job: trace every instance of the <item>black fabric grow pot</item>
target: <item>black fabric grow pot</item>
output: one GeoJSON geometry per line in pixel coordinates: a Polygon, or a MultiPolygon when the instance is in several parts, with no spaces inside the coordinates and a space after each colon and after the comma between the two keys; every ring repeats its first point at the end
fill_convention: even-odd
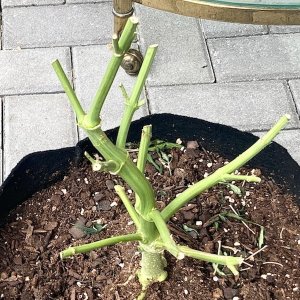
{"type": "MultiPolygon", "coordinates": [[[[95,150],[89,141],[86,139],[81,141],[74,147],[55,150],[32,153],[23,158],[12,171],[3,184],[0,189],[0,224],[4,222],[9,211],[24,201],[34,193],[46,187],[63,178],[67,173],[71,163],[78,164],[83,158],[83,152],[86,150],[92,153],[95,150]]],[[[183,141],[193,140],[197,140],[205,149],[217,152],[229,159],[233,159],[254,143],[258,138],[248,133],[243,132],[227,126],[212,123],[198,119],[168,114],[159,114],[146,117],[132,123],[129,134],[128,141],[139,141],[142,127],[149,124],[153,124],[153,139],[159,139],[173,141],[180,137],[183,141]]],[[[270,176],[278,183],[282,185],[288,192],[296,195],[297,202],[300,204],[300,167],[291,157],[285,149],[276,143],[272,143],[263,151],[249,162],[248,166],[262,169],[265,175],[270,176]]],[[[113,140],[116,140],[117,128],[107,131],[108,136],[113,140]]]]}

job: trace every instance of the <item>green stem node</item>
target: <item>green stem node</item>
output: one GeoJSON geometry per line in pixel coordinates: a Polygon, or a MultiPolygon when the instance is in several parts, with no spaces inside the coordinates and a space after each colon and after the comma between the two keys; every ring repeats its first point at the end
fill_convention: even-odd
{"type": "Polygon", "coordinates": [[[172,237],[170,232],[165,222],[162,217],[160,212],[158,210],[154,209],[149,215],[155,224],[160,235],[162,242],[163,247],[178,259],[182,259],[184,258],[184,254],[180,251],[179,250],[175,242],[172,237]]]}

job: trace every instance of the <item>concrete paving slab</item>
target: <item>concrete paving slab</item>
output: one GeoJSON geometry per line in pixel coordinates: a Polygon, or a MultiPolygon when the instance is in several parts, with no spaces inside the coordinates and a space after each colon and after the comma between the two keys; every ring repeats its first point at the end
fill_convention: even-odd
{"type": "Polygon", "coordinates": [[[74,4],[77,3],[75,4],[83,3],[81,4],[90,3],[106,2],[112,2],[112,0],[66,0],[66,3],[69,4],[74,4]]]}
{"type": "Polygon", "coordinates": [[[300,31],[300,27],[299,25],[281,26],[270,25],[269,27],[269,31],[271,34],[290,33],[299,33],[300,31]]]}
{"type": "Polygon", "coordinates": [[[0,78],[0,95],[22,94],[27,93],[46,93],[62,91],[62,89],[54,71],[51,66],[52,60],[59,59],[67,74],[70,78],[71,67],[70,52],[69,48],[45,48],[43,49],[9,50],[0,51],[0,63],[1,67],[0,78]]]}
{"type": "Polygon", "coordinates": [[[273,79],[300,78],[300,66],[299,62],[300,52],[300,34],[285,34],[283,35],[269,35],[248,37],[213,39],[208,40],[208,45],[210,52],[214,70],[217,81],[223,82],[236,81],[258,80],[265,79],[273,79]]]}
{"type": "Polygon", "coordinates": [[[263,25],[242,24],[222,22],[207,20],[199,20],[200,23],[202,27],[202,29],[206,38],[231,37],[242,36],[258,35],[267,34],[268,32],[268,27],[263,25]]]}
{"type": "Polygon", "coordinates": [[[159,48],[155,60],[152,70],[148,78],[149,85],[167,85],[174,84],[195,83],[214,82],[214,78],[205,42],[196,19],[184,17],[169,13],[156,10],[138,5],[136,5],[136,13],[140,21],[140,40],[143,51],[151,44],[158,44],[159,48]]]}
{"type": "Polygon", "coordinates": [[[23,6],[27,6],[36,5],[34,6],[41,5],[51,5],[64,4],[65,2],[65,0],[1,0],[1,3],[2,7],[12,7],[23,6]]]}
{"type": "MultiPolygon", "coordinates": [[[[289,153],[296,162],[300,165],[300,131],[298,130],[284,130],[280,132],[280,133],[275,139],[274,141],[278,143],[288,150],[289,153]]],[[[252,134],[254,134],[260,137],[264,135],[265,132],[255,132],[252,134]]]]}
{"type": "MultiPolygon", "coordinates": [[[[289,85],[291,89],[293,96],[297,109],[299,117],[300,117],[300,80],[290,80],[289,83],[289,85]]],[[[299,147],[300,149],[300,144],[299,147]]]]}
{"type": "Polygon", "coordinates": [[[97,44],[105,44],[110,41],[112,32],[112,22],[111,3],[106,3],[67,5],[45,6],[38,6],[14,8],[7,8],[3,9],[3,45],[4,49],[13,49],[19,47],[23,48],[46,47],[97,44]]]}
{"type": "Polygon", "coordinates": [[[199,118],[209,121],[227,125],[243,130],[249,131],[260,130],[268,130],[283,114],[287,113],[291,114],[292,119],[288,126],[290,128],[297,127],[298,129],[300,125],[298,117],[288,89],[284,82],[276,81],[265,81],[263,82],[245,82],[225,84],[184,85],[180,86],[148,87],[148,93],[151,113],[170,113],[199,118]]]}
{"type": "MultiPolygon", "coordinates": [[[[73,47],[73,61],[75,80],[75,89],[79,99],[82,101],[84,108],[87,110],[95,94],[112,54],[107,46],[87,46],[83,47],[73,47]]],[[[122,114],[124,110],[124,100],[118,85],[123,83],[129,94],[136,80],[136,77],[132,77],[126,74],[122,68],[120,68],[112,87],[108,95],[101,114],[103,118],[103,128],[107,129],[119,126],[122,114]]],[[[148,110],[146,105],[145,105],[137,111],[133,119],[137,119],[148,114],[148,110]]],[[[86,137],[84,133],[80,130],[80,138],[86,137]]]]}
{"type": "Polygon", "coordinates": [[[32,152],[44,150],[55,149],[75,145],[77,141],[77,134],[75,118],[68,103],[67,97],[63,94],[42,94],[38,95],[34,95],[12,96],[4,97],[4,164],[4,178],[8,175],[10,171],[19,161],[24,156],[32,152]]]}

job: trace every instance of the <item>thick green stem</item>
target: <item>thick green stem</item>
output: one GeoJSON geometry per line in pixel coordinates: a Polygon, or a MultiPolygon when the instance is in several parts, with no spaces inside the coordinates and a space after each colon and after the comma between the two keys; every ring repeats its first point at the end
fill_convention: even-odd
{"type": "MultiPolygon", "coordinates": [[[[99,116],[103,105],[107,95],[115,78],[117,72],[120,66],[123,59],[124,55],[129,48],[135,36],[135,33],[138,22],[137,18],[131,16],[128,20],[118,43],[117,49],[117,53],[112,57],[104,75],[101,82],[96,94],[91,104],[90,109],[84,121],[87,127],[92,128],[99,125],[100,120],[99,116]]],[[[116,41],[117,40],[113,39],[113,43],[116,48],[116,41]]]]}
{"type": "MultiPolygon", "coordinates": [[[[145,167],[147,159],[148,150],[150,142],[152,131],[152,126],[150,125],[146,126],[144,126],[142,132],[141,139],[138,156],[137,164],[137,168],[144,174],[145,167]]],[[[136,198],[136,203],[135,205],[136,209],[140,211],[141,209],[141,201],[138,195],[136,193],[135,200],[136,198]]]]}
{"type": "MultiPolygon", "coordinates": [[[[116,145],[120,148],[124,148],[125,146],[129,129],[134,113],[143,103],[139,103],[140,96],[145,83],[147,77],[153,62],[157,49],[157,45],[151,45],[148,49],[138,76],[131,95],[129,99],[125,99],[125,104],[126,104],[124,113],[121,122],[118,133],[116,145]]],[[[123,94],[124,96],[124,91],[123,94]]]]}
{"type": "Polygon", "coordinates": [[[122,201],[130,216],[133,221],[138,229],[140,228],[140,224],[139,217],[133,206],[130,201],[126,194],[124,189],[122,186],[116,185],[114,188],[117,193],[122,201]]]}
{"type": "Polygon", "coordinates": [[[83,127],[87,134],[94,147],[101,153],[106,160],[112,160],[120,167],[115,173],[122,177],[138,196],[142,199],[141,204],[141,210],[140,214],[145,217],[155,207],[154,194],[153,190],[149,182],[129,158],[127,152],[123,150],[118,148],[111,142],[103,131],[99,127],[93,130],[89,130],[83,127]]]}
{"type": "Polygon", "coordinates": [[[162,216],[165,221],[169,220],[176,212],[188,202],[195,197],[200,194],[204,191],[222,181],[223,175],[230,174],[245,164],[267,146],[276,136],[280,131],[287,123],[291,117],[288,115],[284,115],[273,127],[266,135],[261,138],[254,144],[239,156],[233,160],[233,161],[219,169],[209,176],[185,190],[163,209],[162,216]]]}
{"type": "Polygon", "coordinates": [[[179,250],[184,253],[184,255],[204,261],[205,261],[217,264],[225,265],[232,271],[234,275],[238,275],[238,272],[234,266],[239,265],[243,262],[243,258],[239,257],[235,257],[229,256],[220,255],[212,254],[192,249],[188,247],[184,246],[178,246],[179,250]]]}
{"type": "Polygon", "coordinates": [[[61,252],[60,253],[60,258],[63,259],[72,256],[76,254],[89,252],[103,247],[112,245],[123,242],[136,241],[140,241],[142,240],[142,236],[138,233],[134,233],[134,234],[123,235],[109,238],[95,242],[90,243],[82,245],[71,247],[61,252]]]}
{"type": "Polygon", "coordinates": [[[67,95],[78,120],[80,123],[85,114],[77,97],[65,73],[59,61],[55,60],[52,64],[52,66],[58,77],[61,83],[61,84],[67,95]]]}
{"type": "Polygon", "coordinates": [[[138,272],[138,278],[144,289],[151,284],[155,282],[160,282],[164,281],[167,277],[167,272],[164,270],[167,265],[166,259],[164,258],[163,253],[158,252],[144,251],[142,250],[141,268],[138,272]]]}

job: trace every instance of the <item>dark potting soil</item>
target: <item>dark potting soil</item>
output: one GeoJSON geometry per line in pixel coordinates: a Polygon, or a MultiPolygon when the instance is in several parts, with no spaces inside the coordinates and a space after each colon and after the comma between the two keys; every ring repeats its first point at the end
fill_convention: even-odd
{"type": "MultiPolygon", "coordinates": [[[[134,299],[140,294],[141,286],[134,275],[139,266],[140,255],[137,250],[137,243],[126,243],[104,248],[87,254],[81,254],[63,261],[59,260],[59,252],[70,246],[94,241],[114,235],[134,232],[135,228],[113,188],[115,184],[123,184],[122,180],[112,175],[92,172],[90,165],[86,162],[79,168],[72,168],[70,174],[53,186],[37,193],[30,199],[12,211],[5,226],[0,229],[0,299],[85,299],[134,299]]],[[[202,300],[213,299],[256,300],[277,299],[300,299],[300,212],[292,196],[284,193],[270,178],[266,178],[259,169],[252,169],[241,168],[241,174],[257,174],[263,179],[260,184],[237,182],[230,185],[220,184],[199,196],[179,211],[168,224],[172,234],[178,243],[187,245],[195,249],[216,253],[220,245],[223,254],[242,256],[248,259],[241,265],[239,278],[232,276],[226,268],[219,266],[219,270],[229,275],[222,276],[215,272],[211,264],[189,258],[178,261],[166,252],[168,263],[167,269],[169,276],[165,282],[154,284],[148,290],[147,299],[193,299],[202,300]],[[233,216],[235,212],[244,217],[244,223],[233,216]],[[257,225],[248,221],[263,225],[264,231],[257,225]]],[[[190,143],[188,150],[171,150],[172,160],[169,167],[163,169],[163,174],[159,174],[152,164],[147,165],[146,172],[157,194],[158,207],[162,208],[178,194],[194,183],[226,164],[227,160],[214,153],[209,152],[190,143]]],[[[125,186],[128,194],[133,201],[134,196],[131,190],[125,186]]]]}

